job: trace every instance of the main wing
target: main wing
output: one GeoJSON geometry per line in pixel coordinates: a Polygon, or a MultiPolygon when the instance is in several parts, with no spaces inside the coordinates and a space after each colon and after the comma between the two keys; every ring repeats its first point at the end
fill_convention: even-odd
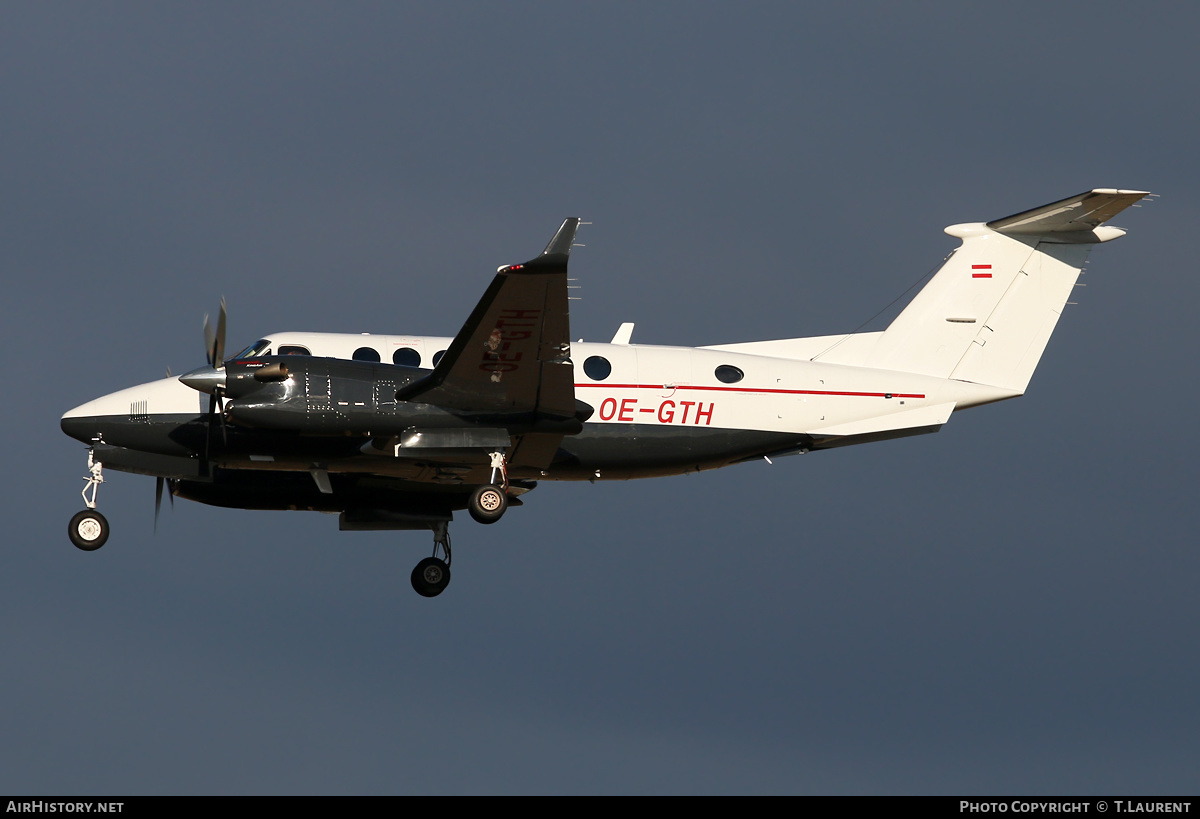
{"type": "Polygon", "coordinates": [[[500,268],[493,281],[431,374],[396,393],[398,400],[417,401],[464,412],[501,415],[528,414],[532,417],[573,418],[576,414],[573,368],[570,357],[567,273],[570,252],[580,219],[567,218],[540,256],[524,263],[500,268]]]}

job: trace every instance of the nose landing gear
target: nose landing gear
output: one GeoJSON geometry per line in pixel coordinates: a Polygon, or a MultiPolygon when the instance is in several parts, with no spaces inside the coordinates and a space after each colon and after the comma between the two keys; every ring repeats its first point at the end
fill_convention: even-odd
{"type": "Polygon", "coordinates": [[[103,546],[109,536],[109,525],[105,517],[95,509],[99,485],[104,482],[102,471],[102,463],[94,460],[93,451],[89,449],[88,456],[89,476],[84,477],[86,484],[81,494],[88,508],[73,515],[68,527],[68,532],[71,542],[78,548],[85,551],[94,551],[103,546]]]}

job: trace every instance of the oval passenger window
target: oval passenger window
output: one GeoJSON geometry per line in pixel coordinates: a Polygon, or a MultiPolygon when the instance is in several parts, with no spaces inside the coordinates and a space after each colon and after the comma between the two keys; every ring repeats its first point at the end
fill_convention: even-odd
{"type": "Polygon", "coordinates": [[[742,380],[745,377],[743,371],[736,367],[729,365],[721,365],[715,369],[714,374],[719,381],[729,384],[736,383],[742,380]]]}
{"type": "Polygon", "coordinates": [[[419,367],[421,363],[421,356],[419,352],[413,348],[409,347],[400,347],[393,352],[392,360],[394,365],[413,367],[419,367]]]}
{"type": "Polygon", "coordinates": [[[357,361],[380,362],[381,360],[380,354],[374,349],[370,347],[360,347],[354,351],[352,358],[357,361]]]}
{"type": "Polygon", "coordinates": [[[608,378],[611,373],[611,364],[606,358],[599,356],[591,356],[586,359],[583,365],[584,372],[592,381],[602,381],[608,378]]]}

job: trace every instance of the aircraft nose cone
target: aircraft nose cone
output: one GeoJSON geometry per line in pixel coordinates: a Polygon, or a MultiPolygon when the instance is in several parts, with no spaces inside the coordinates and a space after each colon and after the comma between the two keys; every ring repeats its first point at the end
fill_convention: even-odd
{"type": "Polygon", "coordinates": [[[178,377],[181,383],[200,392],[211,394],[218,390],[223,390],[226,385],[226,373],[224,369],[216,369],[206,366],[195,369],[178,377]]]}
{"type": "Polygon", "coordinates": [[[70,413],[62,417],[60,424],[62,431],[69,436],[82,442],[89,443],[99,435],[97,419],[89,417],[74,416],[70,413]]]}

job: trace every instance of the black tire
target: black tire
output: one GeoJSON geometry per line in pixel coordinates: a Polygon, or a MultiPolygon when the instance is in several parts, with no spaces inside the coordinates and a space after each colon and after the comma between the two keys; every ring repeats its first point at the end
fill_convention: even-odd
{"type": "Polygon", "coordinates": [[[477,488],[472,494],[469,500],[468,510],[472,518],[480,523],[487,524],[494,523],[502,517],[507,508],[507,496],[501,487],[493,485],[484,485],[477,488]]]}
{"type": "Polygon", "coordinates": [[[426,597],[436,597],[447,587],[450,581],[450,568],[445,562],[435,557],[428,557],[419,562],[411,574],[411,582],[414,589],[419,595],[426,597]]]}
{"type": "Polygon", "coordinates": [[[73,516],[70,522],[68,531],[71,542],[78,548],[84,551],[93,551],[102,547],[108,538],[109,532],[109,524],[102,514],[92,509],[86,509],[73,516]]]}

